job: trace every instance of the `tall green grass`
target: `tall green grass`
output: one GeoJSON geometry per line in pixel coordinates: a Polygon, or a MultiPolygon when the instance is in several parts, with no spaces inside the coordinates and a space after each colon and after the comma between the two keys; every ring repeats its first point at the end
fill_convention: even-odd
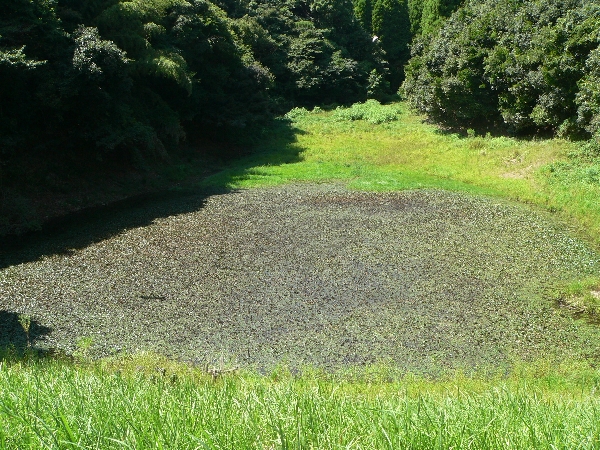
{"type": "Polygon", "coordinates": [[[536,366],[506,377],[468,377],[456,375],[435,381],[409,376],[389,380],[385,370],[336,377],[317,373],[294,376],[283,370],[266,376],[252,374],[230,375],[215,379],[196,369],[170,363],[168,368],[147,363],[153,359],[147,355],[122,361],[119,367],[103,368],[100,364],[78,366],[50,361],[3,361],[0,368],[0,448],[13,449],[39,448],[72,449],[312,449],[492,448],[503,449],[547,448],[597,448],[600,444],[600,398],[597,393],[600,373],[588,368],[536,366]]]}

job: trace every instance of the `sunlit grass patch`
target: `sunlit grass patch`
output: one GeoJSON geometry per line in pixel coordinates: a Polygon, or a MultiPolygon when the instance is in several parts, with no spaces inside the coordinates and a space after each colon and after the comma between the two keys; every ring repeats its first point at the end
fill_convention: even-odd
{"type": "Polygon", "coordinates": [[[578,153],[579,144],[559,139],[519,139],[505,136],[477,135],[470,129],[466,136],[441,130],[410,111],[405,104],[380,105],[373,102],[331,111],[298,109],[291,111],[287,116],[294,131],[294,142],[280,147],[285,153],[292,149],[296,158],[282,163],[271,161],[279,152],[274,140],[267,139],[262,146],[262,160],[253,165],[245,161],[206,181],[207,184],[222,183],[233,188],[282,184],[301,181],[318,182],[342,180],[357,189],[382,191],[421,188],[441,188],[502,197],[530,204],[558,214],[589,239],[600,244],[600,192],[598,162],[582,161],[571,156],[578,153]],[[373,123],[363,113],[364,109],[385,115],[392,110],[396,115],[396,120],[373,123]]]}
{"type": "Polygon", "coordinates": [[[228,449],[348,448],[357,449],[412,448],[596,448],[600,431],[600,403],[596,391],[600,378],[597,371],[588,366],[558,365],[543,361],[505,375],[453,374],[434,380],[412,375],[389,378],[390,367],[374,367],[336,377],[317,371],[293,374],[283,367],[266,375],[251,373],[232,373],[215,378],[196,368],[183,363],[171,363],[166,367],[163,358],[147,354],[140,357],[132,356],[122,363],[113,360],[109,368],[101,363],[80,366],[58,361],[26,361],[10,360],[0,363],[0,442],[3,448],[80,448],[125,449],[135,448],[228,449]]]}

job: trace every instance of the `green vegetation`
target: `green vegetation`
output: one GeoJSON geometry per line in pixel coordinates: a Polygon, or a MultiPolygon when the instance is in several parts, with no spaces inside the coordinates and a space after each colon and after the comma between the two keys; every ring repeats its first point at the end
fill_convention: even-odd
{"type": "Polygon", "coordinates": [[[372,25],[373,33],[379,37],[382,47],[386,54],[390,67],[391,75],[390,80],[392,89],[398,89],[402,75],[402,68],[408,59],[409,55],[408,46],[411,40],[410,20],[406,0],[378,0],[373,3],[372,20],[372,25]]]}
{"type": "Polygon", "coordinates": [[[434,381],[412,376],[396,378],[384,369],[346,375],[340,379],[319,372],[293,376],[282,369],[262,377],[247,373],[214,375],[147,354],[86,366],[44,361],[15,361],[8,357],[0,363],[0,447],[7,449],[40,448],[91,448],[114,449],[176,448],[181,449],[277,449],[300,448],[361,449],[424,448],[597,448],[599,427],[597,387],[600,379],[596,370],[574,367],[551,367],[541,364],[497,378],[456,376],[434,381]]]}
{"type": "Polygon", "coordinates": [[[406,68],[406,78],[402,91],[412,106],[434,120],[455,126],[496,126],[513,133],[534,133],[543,131],[547,133],[565,137],[585,137],[596,136],[596,152],[598,152],[598,114],[600,97],[598,93],[598,35],[600,28],[600,4],[596,1],[563,0],[515,2],[511,0],[493,1],[470,1],[441,25],[438,32],[417,39],[413,45],[413,56],[406,68]]]}
{"type": "Polygon", "coordinates": [[[350,0],[322,1],[225,2],[219,6],[206,0],[160,0],[142,1],[106,0],[91,2],[79,0],[16,0],[3,6],[0,22],[0,118],[0,160],[8,178],[18,178],[22,160],[45,158],[50,151],[55,166],[85,162],[96,166],[101,158],[122,165],[141,160],[165,162],[184,148],[185,141],[199,146],[223,136],[249,137],[267,123],[274,112],[283,112],[295,104],[313,104],[325,102],[350,103],[366,98],[370,72],[382,73],[384,63],[371,39],[354,18],[350,0]]]}
{"type": "Polygon", "coordinates": [[[600,6],[596,0],[461,1],[457,0],[335,0],[160,0],[144,1],[18,0],[3,6],[0,22],[0,222],[0,234],[39,226],[40,218],[54,214],[42,205],[63,204],[66,211],[109,200],[113,197],[89,192],[72,206],[64,194],[80,192],[86,181],[104,191],[114,190],[112,178],[133,180],[134,192],[150,190],[150,181],[166,166],[182,167],[191,159],[228,158],[254,151],[274,117],[297,107],[330,109],[369,99],[389,101],[398,87],[410,106],[446,127],[521,136],[547,136],[588,140],[588,155],[598,155],[600,98],[598,38],[600,6]]]}
{"type": "Polygon", "coordinates": [[[59,233],[0,249],[0,449],[77,448],[287,449],[292,448],[599,448],[600,274],[600,2],[592,0],[13,0],[0,4],[0,234],[38,227],[42,218],[171,185],[174,189],[150,199],[103,210],[59,233]]]}
{"type": "MultiPolygon", "coordinates": [[[[3,354],[0,376],[0,443],[6,448],[64,448],[70,445],[97,448],[145,448],[154,444],[182,448],[332,448],[463,447],[490,448],[579,447],[592,448],[598,446],[598,372],[589,362],[597,360],[595,338],[584,334],[598,327],[570,318],[584,316],[594,323],[598,308],[593,301],[600,285],[592,272],[578,280],[578,268],[541,297],[532,290],[526,302],[536,298],[539,318],[529,314],[527,335],[547,336],[570,323],[571,331],[590,345],[585,355],[514,363],[499,370],[487,365],[464,373],[449,370],[431,378],[408,374],[392,364],[362,366],[326,373],[313,368],[291,373],[284,367],[259,375],[216,360],[210,366],[190,366],[152,354],[122,355],[89,363],[96,342],[88,337],[78,339],[72,330],[74,359],[35,357],[42,336],[51,332],[38,322],[39,316],[23,314],[11,320],[24,329],[19,344],[25,356],[3,354]],[[544,330],[537,325],[550,317],[563,323],[544,330]]],[[[382,105],[372,102],[332,111],[297,109],[289,113],[297,140],[291,142],[286,134],[287,122],[282,120],[261,145],[259,152],[204,180],[203,187],[213,189],[268,186],[302,182],[341,182],[359,190],[388,191],[417,188],[444,189],[486,195],[491,205],[503,198],[523,201],[548,211],[582,233],[595,246],[598,240],[598,205],[580,194],[584,185],[589,196],[598,195],[592,172],[585,172],[595,161],[581,145],[561,140],[521,140],[505,137],[479,136],[471,129],[464,136],[441,132],[409,112],[404,104],[382,105]]],[[[65,277],[71,272],[64,256],[56,255],[31,266],[29,275],[16,266],[1,273],[4,288],[47,279],[55,262],[65,277]]],[[[147,319],[155,304],[176,325],[165,303],[169,293],[143,293],[146,306],[141,312],[147,319]]],[[[97,255],[130,238],[149,243],[142,230],[124,233],[116,240],[88,248],[87,253],[97,255]]],[[[281,204],[273,209],[266,193],[259,194],[276,222],[289,229],[292,221],[277,219],[290,198],[274,191],[281,204]]],[[[163,223],[179,237],[179,227],[198,223],[198,216],[177,216],[163,223]]],[[[250,223],[255,220],[250,213],[261,208],[244,197],[232,206],[250,223]]],[[[166,240],[164,246],[152,246],[161,254],[177,255],[174,242],[166,240]]],[[[341,206],[356,197],[341,191],[329,195],[341,206]]],[[[510,312],[497,305],[485,315],[494,320],[510,312]]],[[[557,242],[539,227],[541,235],[533,247],[557,242]]],[[[580,242],[564,235],[564,244],[589,253],[580,242]]],[[[71,261],[78,280],[83,252],[71,261]]],[[[389,205],[395,194],[368,199],[389,205]]],[[[159,261],[147,247],[154,273],[158,273],[159,261]]],[[[186,327],[173,326],[181,346],[186,327]]],[[[235,267],[235,259],[221,259],[223,269],[235,267]]],[[[173,267],[167,264],[165,274],[174,287],[173,267]]],[[[222,217],[216,226],[231,222],[221,205],[222,217]]],[[[88,260],[87,269],[99,274],[102,269],[88,260]]],[[[539,256],[529,263],[536,267],[548,257],[539,256]]],[[[524,208],[521,223],[534,212],[524,208]]],[[[228,321],[234,317],[234,304],[227,312],[228,321]]],[[[487,224],[502,227],[504,222],[496,219],[487,224]]],[[[148,284],[143,285],[147,291],[164,285],[148,284]]],[[[80,283],[75,292],[90,290],[80,283]]],[[[436,191],[424,190],[432,201],[436,191]]],[[[305,245],[303,256],[313,251],[305,245]]],[[[329,197],[317,196],[326,205],[329,197]]],[[[315,238],[315,247],[326,248],[315,238]]],[[[135,340],[137,331],[126,331],[135,340]]],[[[265,266],[260,257],[255,264],[265,266]]]]}
{"type": "Polygon", "coordinates": [[[118,174],[122,181],[138,180],[137,191],[147,188],[143,183],[167,165],[185,163],[188,159],[236,157],[236,148],[248,146],[276,114],[283,114],[293,106],[329,103],[346,104],[389,93],[384,82],[385,62],[382,52],[356,20],[350,0],[265,0],[260,2],[191,0],[14,0],[0,6],[0,190],[0,235],[36,225],[34,219],[48,215],[48,211],[35,212],[39,197],[49,195],[56,204],[64,192],[78,192],[87,181],[94,180],[104,191],[112,188],[105,180],[118,174]]]}
{"type": "Polygon", "coordinates": [[[444,21],[448,17],[465,2],[461,0],[425,0],[419,4],[413,3],[415,9],[420,7],[420,11],[413,13],[414,17],[419,19],[419,21],[417,26],[419,31],[424,34],[429,34],[436,31],[444,21]]]}
{"type": "Polygon", "coordinates": [[[557,214],[596,245],[600,245],[600,208],[596,200],[600,194],[600,184],[597,177],[599,160],[589,145],[558,139],[522,139],[504,136],[478,135],[475,130],[468,129],[465,136],[424,123],[423,117],[410,113],[405,104],[380,105],[373,101],[364,104],[328,112],[317,109],[310,112],[304,109],[294,110],[288,114],[296,131],[296,142],[284,143],[276,133],[257,150],[256,154],[207,179],[206,184],[223,184],[230,187],[250,187],[300,181],[348,180],[350,186],[362,190],[384,191],[426,187],[465,191],[477,194],[500,196],[513,200],[534,205],[557,214]],[[368,120],[354,120],[359,111],[372,117],[380,117],[383,124],[375,125],[368,120]],[[388,116],[398,118],[392,121],[384,120],[388,116]]]}
{"type": "Polygon", "coordinates": [[[571,307],[556,308],[563,285],[598,275],[600,256],[542,212],[497,199],[430,189],[405,192],[354,192],[340,183],[324,183],[299,183],[203,196],[188,194],[110,215],[116,234],[94,236],[105,224],[105,216],[46,241],[42,259],[29,256],[38,246],[14,253],[15,263],[0,271],[0,304],[8,313],[0,317],[0,348],[12,344],[26,350],[28,341],[45,350],[55,349],[79,356],[101,357],[145,349],[201,365],[223,360],[244,368],[267,372],[283,361],[294,371],[308,365],[331,371],[383,362],[402,371],[438,375],[458,369],[501,371],[510,369],[515,363],[543,358],[558,361],[595,359],[600,338],[600,328],[574,319],[571,307]],[[17,311],[32,318],[26,333],[17,311]],[[133,217],[142,223],[132,227],[125,225],[133,217]]]}

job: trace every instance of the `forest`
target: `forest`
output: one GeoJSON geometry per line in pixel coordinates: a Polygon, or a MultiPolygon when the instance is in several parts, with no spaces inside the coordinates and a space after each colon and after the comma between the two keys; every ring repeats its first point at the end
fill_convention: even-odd
{"type": "Polygon", "coordinates": [[[144,169],[172,164],[177,158],[201,154],[220,157],[247,151],[274,120],[296,106],[332,108],[372,99],[384,102],[400,97],[418,112],[444,127],[488,130],[515,135],[553,136],[588,141],[591,153],[597,153],[600,130],[600,1],[594,0],[216,0],[14,0],[0,5],[0,176],[2,224],[6,229],[27,208],[18,196],[36,187],[45,191],[77,190],[77,175],[144,169]]]}

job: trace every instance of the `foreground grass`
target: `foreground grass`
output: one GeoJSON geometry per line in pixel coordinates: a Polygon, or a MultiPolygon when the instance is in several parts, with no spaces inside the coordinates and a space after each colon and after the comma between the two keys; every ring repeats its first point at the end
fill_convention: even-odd
{"type": "Polygon", "coordinates": [[[13,449],[40,448],[133,449],[158,448],[188,449],[348,449],[451,448],[597,448],[600,444],[600,398],[597,394],[600,373],[587,367],[559,367],[541,364],[517,370],[508,377],[455,375],[433,381],[412,376],[394,377],[391,369],[381,368],[334,376],[314,372],[294,377],[283,369],[268,376],[249,374],[229,374],[215,378],[198,369],[167,361],[152,355],[139,355],[87,365],[77,365],[67,362],[5,359],[0,365],[0,448],[13,449]]]}

